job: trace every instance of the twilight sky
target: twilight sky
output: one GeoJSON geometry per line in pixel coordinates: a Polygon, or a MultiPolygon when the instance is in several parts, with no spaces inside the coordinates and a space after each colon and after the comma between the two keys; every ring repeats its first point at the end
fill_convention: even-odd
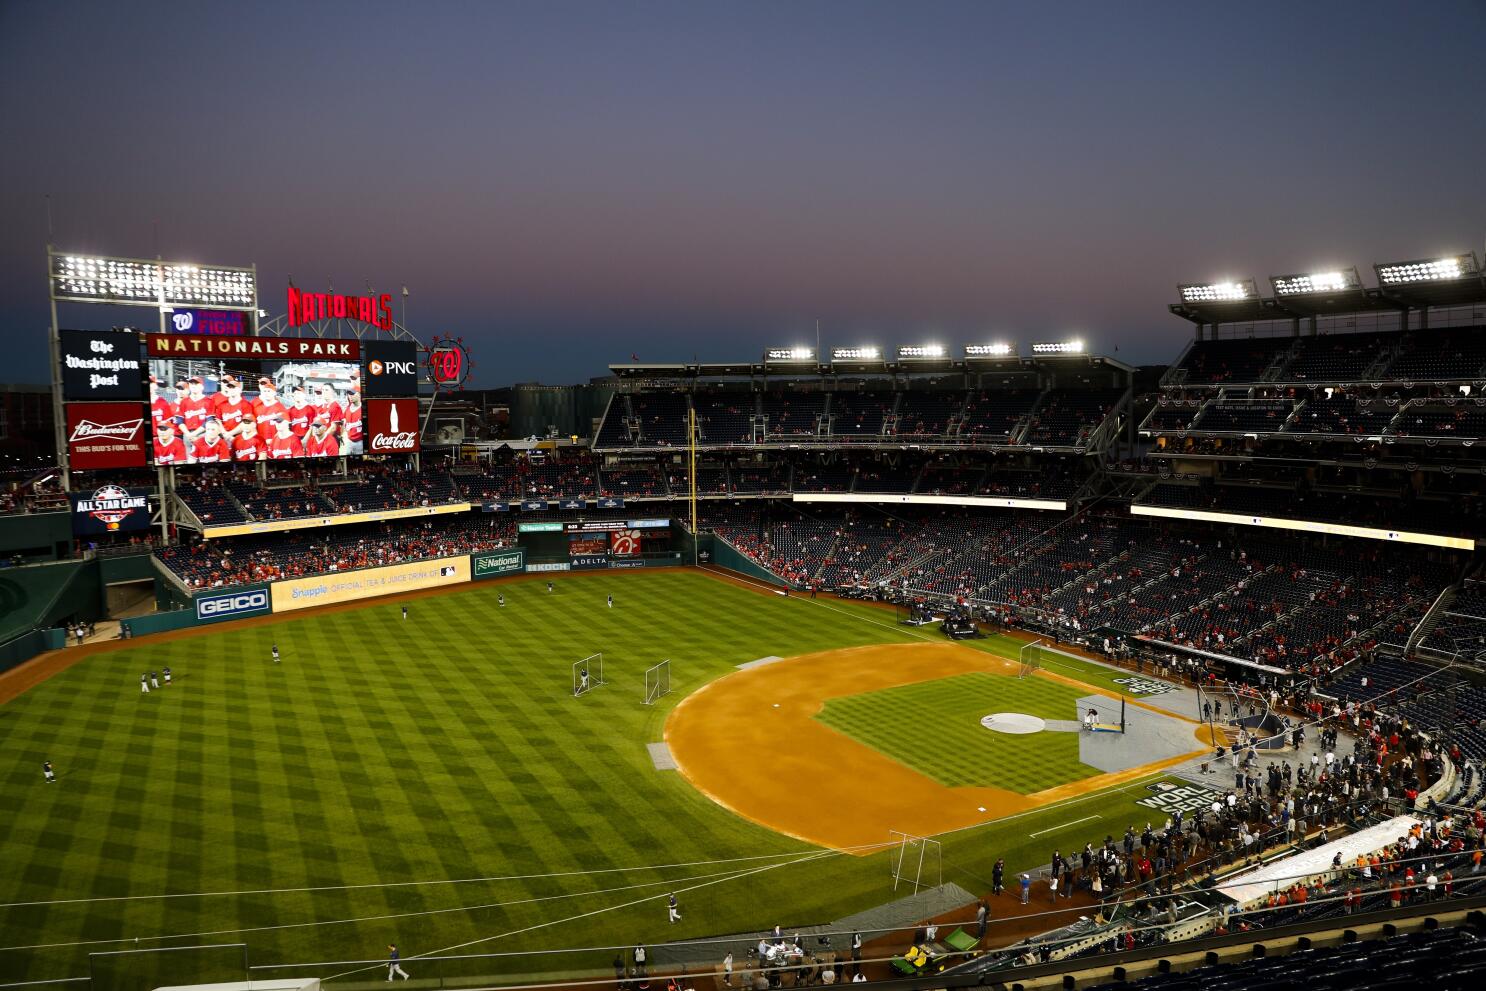
{"type": "MultiPolygon", "coordinates": [[[[819,318],[824,345],[1048,339],[1075,328],[1096,348],[1138,363],[1173,359],[1191,329],[1165,312],[1179,282],[1357,264],[1372,285],[1371,263],[1476,249],[1486,236],[1486,107],[1481,98],[1486,0],[1280,3],[634,2],[83,3],[0,0],[0,330],[15,355],[0,380],[45,381],[47,195],[52,196],[53,241],[64,250],[258,266],[264,308],[282,313],[287,277],[304,289],[410,291],[408,322],[418,335],[463,334],[477,362],[474,385],[582,381],[636,352],[645,361],[755,359],[765,346],[809,341],[819,318]]],[[[62,324],[87,328],[126,322],[114,309],[71,306],[62,324]]]]}

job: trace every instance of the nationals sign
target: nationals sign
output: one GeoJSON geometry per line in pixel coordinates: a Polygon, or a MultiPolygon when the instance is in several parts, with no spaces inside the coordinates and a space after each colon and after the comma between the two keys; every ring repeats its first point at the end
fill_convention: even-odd
{"type": "Polygon", "coordinates": [[[364,452],[369,455],[378,454],[412,453],[420,450],[418,399],[414,398],[398,399],[369,399],[364,402],[366,423],[364,452]]]}
{"type": "Polygon", "coordinates": [[[141,467],[146,466],[146,437],[144,407],[136,403],[67,403],[66,407],[67,453],[69,466],[75,470],[141,467]]]}
{"type": "Polygon", "coordinates": [[[291,328],[317,320],[347,319],[369,324],[388,331],[393,329],[390,294],[359,296],[350,296],[341,294],[304,292],[290,286],[288,290],[287,321],[291,328]]]}
{"type": "Polygon", "coordinates": [[[162,358],[244,359],[251,360],[303,360],[307,359],[356,360],[360,357],[359,340],[353,339],[203,336],[195,334],[147,334],[145,338],[149,356],[162,358]]]}

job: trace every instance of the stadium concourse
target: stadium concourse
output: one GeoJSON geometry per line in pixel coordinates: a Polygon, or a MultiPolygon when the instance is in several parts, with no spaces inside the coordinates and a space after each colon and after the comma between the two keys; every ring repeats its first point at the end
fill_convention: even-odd
{"type": "MultiPolygon", "coordinates": [[[[1194,337],[1167,368],[1137,369],[1071,341],[945,350],[781,349],[740,364],[612,365],[601,409],[539,441],[502,443],[473,402],[463,407],[469,443],[424,436],[417,455],[82,470],[14,469],[6,478],[7,555],[40,562],[3,586],[15,642],[53,651],[3,676],[23,688],[5,738],[38,767],[75,690],[92,708],[76,732],[125,754],[165,747],[180,776],[161,794],[126,773],[79,799],[87,762],[52,781],[28,770],[27,821],[52,825],[30,868],[0,868],[0,907],[29,940],[0,946],[23,980],[73,981],[84,949],[134,935],[84,895],[75,909],[43,897],[76,870],[68,830],[92,820],[126,833],[218,770],[271,773],[305,822],[338,824],[309,839],[279,820],[260,835],[236,835],[266,791],[218,807],[236,878],[278,892],[251,861],[282,842],[298,900],[281,923],[278,903],[173,931],[244,938],[254,980],[309,975],[342,987],[387,968],[364,947],[402,917],[423,942],[399,959],[418,979],[537,983],[527,977],[719,985],[724,957],[751,988],[901,976],[935,988],[1078,978],[1085,985],[1159,969],[1178,941],[1225,963],[1233,948],[1305,933],[1290,976],[1318,986],[1385,986],[1430,953],[1481,956],[1486,832],[1486,586],[1477,542],[1486,538],[1485,286],[1471,258],[1456,282],[1393,278],[1322,300],[1285,287],[1261,300],[1251,286],[1183,286],[1171,312],[1193,324],[1194,337]],[[154,659],[189,657],[193,642],[213,661],[213,678],[183,679],[160,702],[215,685],[186,731],[136,714],[154,659]],[[408,877],[386,877],[387,846],[325,842],[391,793],[390,780],[431,808],[434,822],[397,812],[386,827],[438,856],[399,850],[408,877]],[[459,884],[475,851],[503,864],[530,857],[492,881],[522,886],[478,907],[382,893],[387,885],[459,884]],[[703,866],[730,880],[790,868],[713,903],[687,893],[663,928],[655,869],[703,866]],[[91,529],[48,549],[22,532],[60,514],[106,521],[130,495],[152,499],[160,526],[91,529]],[[319,652],[283,697],[254,664],[293,633],[319,652]],[[595,897],[611,873],[626,900],[613,907],[546,913],[547,900],[595,897]],[[636,674],[675,656],[675,696],[642,699],[636,674]],[[567,674],[601,648],[608,666],[592,692],[570,693],[567,674]],[[148,658],[139,697],[114,691],[112,667],[148,658]],[[1079,732],[1078,716],[1097,703],[1134,714],[1095,723],[1121,740],[1079,732]],[[986,732],[987,714],[1020,716],[1043,731],[1015,736],[986,732]],[[387,898],[362,918],[341,883],[387,898]],[[358,600],[414,587],[401,612],[358,600]],[[549,931],[598,914],[590,939],[549,931]],[[487,909],[530,944],[500,944],[487,909]],[[123,607],[129,582],[148,584],[151,601],[123,607]],[[294,927],[365,926],[320,940],[294,927]],[[740,752],[760,766],[726,779],[740,752]],[[661,848],[677,862],[634,866],[661,848]]],[[[138,891],[117,839],[90,838],[109,899],[222,890],[173,861],[138,891]]],[[[161,932],[168,908],[140,907],[129,923],[161,932]]]]}

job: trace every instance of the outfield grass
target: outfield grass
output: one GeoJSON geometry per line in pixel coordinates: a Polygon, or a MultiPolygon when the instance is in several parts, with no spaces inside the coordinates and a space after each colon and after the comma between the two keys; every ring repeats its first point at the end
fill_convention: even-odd
{"type": "Polygon", "coordinates": [[[1020,712],[1051,720],[1077,721],[1077,700],[1085,693],[1072,687],[1037,679],[1021,679],[976,672],[828,700],[817,717],[821,722],[949,787],[990,786],[1026,794],[1102,773],[1080,763],[1078,733],[1044,733],[1016,735],[992,732],[980,724],[981,717],[996,712],[1020,712]],[[933,732],[926,732],[925,717],[932,718],[933,732]]]}
{"type": "MultiPolygon", "coordinates": [[[[918,639],[876,608],[763,595],[694,573],[664,572],[560,578],[551,596],[540,578],[414,600],[406,622],[395,600],[344,612],[323,612],[96,655],[0,708],[0,776],[8,806],[0,824],[0,979],[37,980],[87,975],[89,950],[247,941],[252,963],[380,958],[391,941],[408,957],[476,941],[467,953],[621,944],[830,920],[892,897],[886,853],[864,858],[827,854],[740,819],[695,792],[677,773],[654,771],[645,744],[659,738],[669,709],[690,691],[756,657],[918,639]],[[578,700],[569,696],[572,661],[602,650],[609,684],[578,700]],[[644,667],[670,657],[674,692],[657,706],[641,705],[644,667]],[[177,684],[142,698],[138,675],[169,665],[177,684]],[[685,923],[667,927],[663,896],[679,890],[685,923]],[[39,770],[42,759],[53,760],[60,780],[47,786],[39,770]],[[284,663],[270,662],[272,643],[280,645],[284,663]]],[[[997,855],[1014,868],[1039,863],[1053,834],[1031,837],[1039,828],[1131,806],[1137,788],[947,837],[944,876],[976,890],[997,855]]],[[[465,964],[469,973],[539,973],[605,967],[612,952],[535,960],[529,957],[465,964]]],[[[215,972],[171,975],[174,980],[231,979],[215,972]]],[[[1099,818],[1076,827],[1089,840],[1099,818]]]]}

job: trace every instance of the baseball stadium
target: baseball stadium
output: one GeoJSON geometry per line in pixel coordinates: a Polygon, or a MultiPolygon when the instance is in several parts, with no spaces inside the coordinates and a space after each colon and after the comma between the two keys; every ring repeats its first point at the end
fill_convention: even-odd
{"type": "Polygon", "coordinates": [[[252,269],[209,268],[205,287],[170,283],[172,265],[48,252],[54,302],[85,311],[154,276],[180,307],[241,293],[244,335],[53,329],[58,463],[13,481],[5,573],[8,669],[0,676],[9,814],[0,873],[0,971],[18,987],[355,986],[396,978],[442,987],[718,985],[845,980],[1006,984],[1156,970],[1189,939],[1197,956],[1333,932],[1341,958],[1448,943],[1469,955],[1481,853],[1480,616],[1475,477],[1446,469],[1470,460],[1478,399],[1447,398],[1483,372],[1477,327],[1438,326],[1486,297],[1475,257],[1376,265],[1379,286],[1351,289],[1350,305],[1399,324],[1386,333],[1319,333],[1320,315],[1281,318],[1270,337],[1225,337],[1226,321],[1337,306],[1288,293],[1249,302],[1211,285],[1182,284],[1171,312],[1195,330],[1157,382],[1075,340],[970,347],[769,351],[760,361],[716,365],[617,363],[593,386],[512,398],[501,414],[529,422],[593,406],[586,429],[574,417],[526,439],[487,439],[491,410],[458,388],[473,359],[463,342],[376,326],[374,298],[320,298],[266,320],[252,269]],[[1357,472],[1419,478],[1409,512],[1354,493],[1357,472]],[[1406,452],[1408,465],[1353,466],[1361,421],[1406,452]],[[1329,470],[1304,477],[1284,462],[1300,450],[1329,470]],[[1409,280],[1424,265],[1456,266],[1451,280],[1409,280]],[[289,458],[272,451],[298,428],[310,439],[289,458]],[[344,453],[309,456],[316,432],[344,453]]]}
{"type": "MultiPolygon", "coordinates": [[[[263,15],[203,4],[129,55],[170,61],[172,100],[154,101],[121,71],[119,105],[151,106],[150,123],[89,123],[94,150],[207,162],[230,133],[234,159],[154,199],[140,158],[89,193],[71,188],[63,138],[35,151],[60,177],[43,191],[45,219],[0,236],[9,267],[32,273],[0,288],[24,349],[46,358],[44,386],[0,385],[0,991],[527,991],[757,991],[863,982],[893,991],[1477,988],[1486,967],[1486,275],[1476,248],[1422,210],[1385,245],[1281,197],[1260,232],[1192,213],[1191,169],[1167,163],[1170,203],[1141,202],[1164,243],[1158,295],[1141,282],[1140,318],[1164,340],[1077,320],[1061,286],[1027,302],[1007,288],[1053,256],[1018,232],[1016,208],[1049,211],[1090,173],[1084,145],[1039,144],[1039,179],[988,215],[934,190],[1004,164],[906,88],[859,99],[884,74],[970,71],[939,20],[1028,11],[797,6],[780,38],[828,24],[832,38],[789,55],[741,27],[781,11],[730,6],[706,59],[686,41],[724,11],[674,8],[636,28],[628,5],[476,9],[435,30],[451,8],[344,10],[396,36],[396,48],[351,43],[386,79],[325,50],[317,87],[273,47],[250,90],[305,101],[302,121],[199,113],[191,88],[237,93],[223,40],[263,15]],[[796,252],[816,236],[849,271],[865,315],[787,322],[737,304],[734,322],[674,333],[611,314],[666,285],[662,309],[686,325],[716,300],[835,276],[796,252]],[[927,218],[951,247],[991,239],[999,262],[933,263],[946,282],[997,277],[972,331],[910,317],[912,249],[875,268],[871,252],[927,218]],[[454,299],[441,311],[397,282],[307,280],[307,260],[371,242],[454,299]],[[384,146],[348,141],[343,89],[383,93],[406,87],[384,146]],[[548,288],[604,327],[576,338],[487,288],[502,282],[548,288]],[[551,74],[519,70],[518,48],[560,22],[551,74]],[[257,186],[285,188],[301,226],[258,223],[257,186]],[[913,105],[891,142],[855,144],[856,112],[889,117],[913,105]],[[820,139],[854,166],[824,179],[791,151],[820,139]],[[784,128],[801,132],[757,161],[731,128],[784,128]],[[292,163],[249,139],[274,129],[300,132],[292,163]],[[497,149],[463,133],[486,115],[518,136],[497,149]],[[586,75],[585,63],[623,57],[631,90],[586,75]],[[1277,275],[1235,276],[1209,259],[1255,257],[1277,275]],[[907,147],[925,157],[878,174],[869,160],[907,147]],[[758,241],[727,226],[778,208],[758,241]],[[724,84],[718,75],[741,48],[759,61],[724,84]],[[572,384],[518,381],[527,359],[572,384]],[[525,208],[552,210],[564,254],[525,208]],[[528,102],[544,107],[532,133],[509,123],[528,102]],[[656,132],[699,135],[675,157],[656,132]],[[511,21],[522,45],[472,27],[511,21]],[[508,342],[500,321],[526,321],[528,340],[508,342]],[[353,226],[371,202],[382,237],[353,226]],[[601,246],[598,277],[575,241],[601,246]],[[869,38],[874,57],[837,66],[869,38]],[[839,113],[806,113],[825,92],[839,113]]],[[[31,58],[18,41],[43,11],[0,9],[0,80],[31,58]]],[[[1069,299],[1123,306],[1127,288],[1069,261],[1069,299]]],[[[1149,191],[1149,165],[1104,168],[1095,183],[1149,191]]],[[[1139,91],[1139,67],[1082,88],[1139,91]]],[[[293,11],[315,38],[331,3],[293,11]]]]}

